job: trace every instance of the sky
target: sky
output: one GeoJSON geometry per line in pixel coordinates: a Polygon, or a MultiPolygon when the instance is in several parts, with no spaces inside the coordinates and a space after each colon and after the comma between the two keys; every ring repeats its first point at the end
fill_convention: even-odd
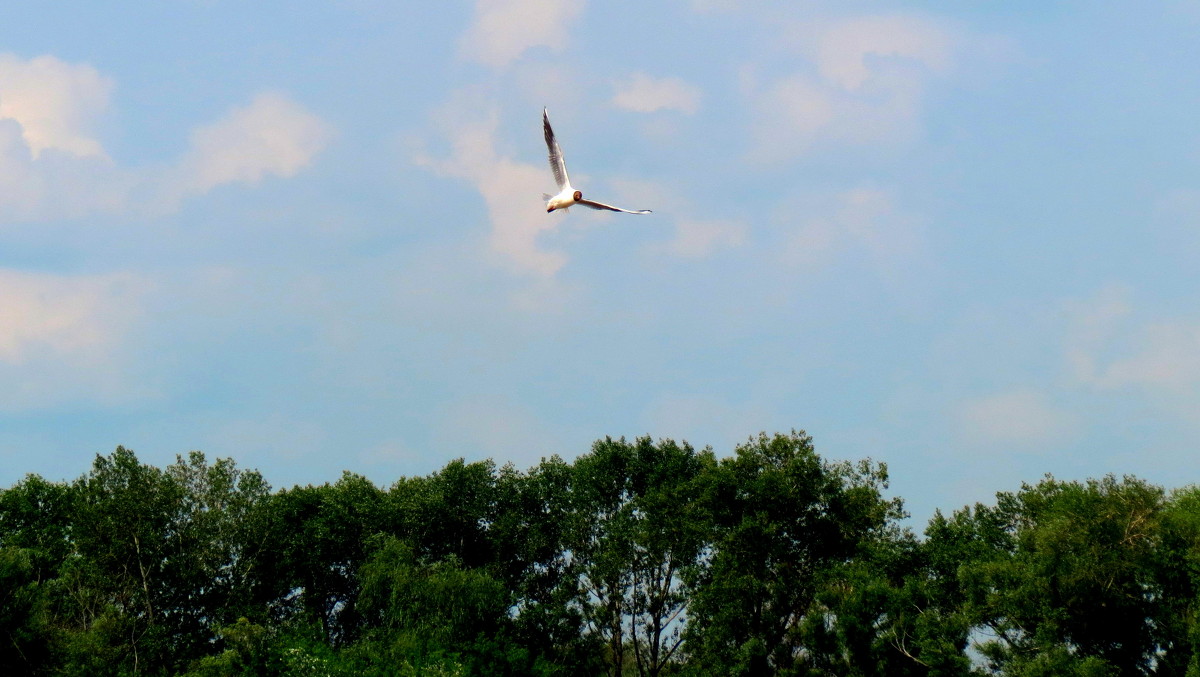
{"type": "Polygon", "coordinates": [[[571,460],[604,436],[671,438],[726,455],[754,434],[805,430],[826,459],[883,461],[916,523],[1052,474],[1061,480],[1132,474],[1172,489],[1200,481],[1200,60],[1194,57],[1200,2],[853,2],[479,0],[428,7],[379,0],[96,2],[16,3],[0,23],[0,487],[31,473],[72,480],[120,444],[157,466],[195,449],[260,471],[275,488],[334,481],[347,469],[387,487],[400,476],[429,474],[457,457],[530,467],[552,453],[571,460]],[[547,107],[574,183],[587,197],[654,214],[639,216],[576,209],[547,214],[540,194],[554,191],[540,125],[547,107]]]}

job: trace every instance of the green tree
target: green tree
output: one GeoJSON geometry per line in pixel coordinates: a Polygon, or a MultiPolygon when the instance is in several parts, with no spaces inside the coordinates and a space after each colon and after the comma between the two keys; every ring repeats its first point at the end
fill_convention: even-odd
{"type": "Polygon", "coordinates": [[[821,600],[821,593],[845,582],[844,569],[863,556],[866,548],[895,532],[895,523],[903,514],[900,499],[886,499],[881,495],[887,484],[886,468],[864,461],[857,464],[823,462],[814,450],[810,438],[800,431],[789,435],[761,436],[737,448],[735,457],[722,460],[703,498],[711,517],[711,551],[706,558],[706,567],[694,583],[687,633],[690,668],[703,674],[803,674],[824,669],[842,672],[835,666],[855,658],[830,656],[830,647],[814,653],[814,643],[823,638],[815,630],[836,621],[834,610],[821,600]]]}
{"type": "Polygon", "coordinates": [[[816,603],[804,623],[802,634],[810,672],[854,676],[883,676],[922,675],[945,677],[972,674],[972,666],[965,652],[971,627],[961,612],[938,595],[937,576],[927,544],[918,542],[909,532],[897,530],[883,530],[862,544],[862,550],[854,558],[838,566],[827,567],[817,581],[816,603]]]}
{"type": "Polygon", "coordinates": [[[269,593],[275,612],[280,618],[301,626],[311,623],[319,624],[327,641],[334,647],[346,646],[356,640],[362,628],[357,602],[360,587],[359,572],[369,557],[371,539],[384,531],[385,522],[384,493],[364,477],[347,472],[335,483],[279,491],[269,499],[265,520],[267,535],[259,561],[257,580],[269,593]]]}
{"type": "Polygon", "coordinates": [[[43,583],[38,574],[37,553],[31,549],[12,547],[0,547],[0,664],[5,665],[9,675],[31,675],[41,673],[49,660],[49,649],[45,593],[43,583]]]}
{"type": "Polygon", "coordinates": [[[422,561],[408,544],[392,537],[385,537],[362,571],[363,588],[360,603],[364,613],[375,617],[374,630],[368,634],[362,648],[369,648],[375,665],[409,665],[418,673],[435,666],[445,670],[461,670],[466,674],[524,674],[509,665],[511,646],[507,631],[510,624],[511,592],[482,569],[464,567],[454,555],[439,561],[422,561]]]}
{"type": "Polygon", "coordinates": [[[67,648],[72,664],[87,666],[90,660],[101,659],[113,669],[134,674],[160,671],[188,652],[180,643],[193,645],[208,639],[195,636],[191,620],[172,614],[171,601],[181,590],[175,574],[186,556],[172,530],[183,501],[183,490],[158,468],[141,464],[132,451],[119,447],[109,457],[97,456],[90,473],[74,483],[75,502],[70,536],[79,556],[63,573],[68,590],[64,617],[69,631],[67,648]]]}
{"type": "Polygon", "coordinates": [[[590,631],[606,645],[608,673],[616,676],[632,670],[641,675],[659,675],[677,661],[688,604],[686,586],[705,551],[705,522],[695,499],[705,475],[715,464],[711,451],[696,452],[688,445],[666,440],[656,444],[647,436],[631,442],[607,438],[594,444],[590,453],[576,460],[571,488],[572,516],[567,545],[578,577],[579,605],[590,631]]]}
{"type": "Polygon", "coordinates": [[[50,671],[52,659],[51,646],[53,626],[50,611],[55,579],[71,550],[69,535],[72,498],[70,487],[60,483],[52,483],[31,474],[11,488],[0,491],[0,664],[5,665],[10,674],[41,674],[50,671]]]}
{"type": "Polygon", "coordinates": [[[1200,677],[1200,488],[1189,487],[1172,492],[1163,508],[1160,520],[1160,543],[1155,553],[1153,565],[1159,588],[1156,607],[1160,612],[1154,623],[1159,649],[1155,667],[1155,674],[1200,677]]]}
{"type": "Polygon", "coordinates": [[[220,459],[210,465],[202,452],[192,451],[186,459],[180,457],[166,469],[166,475],[181,491],[181,499],[169,532],[183,555],[176,576],[176,597],[170,602],[174,614],[193,618],[192,627],[211,637],[217,628],[233,624],[238,618],[249,616],[265,621],[264,609],[269,599],[269,591],[255,575],[267,535],[266,504],[270,496],[270,488],[257,471],[242,471],[229,459],[220,459]]]}
{"type": "Polygon", "coordinates": [[[497,475],[495,513],[489,525],[489,535],[495,554],[493,572],[514,594],[512,637],[528,653],[531,671],[544,674],[576,675],[599,673],[600,648],[594,637],[583,633],[585,623],[577,599],[577,564],[572,557],[567,543],[571,522],[571,491],[573,468],[556,456],[544,460],[527,473],[519,473],[507,465],[497,475]]]}
{"type": "Polygon", "coordinates": [[[979,506],[958,512],[951,520],[935,520],[928,534],[932,543],[947,550],[958,547],[962,562],[955,576],[967,615],[986,638],[977,644],[992,671],[1007,675],[1147,675],[1156,672],[1159,645],[1156,636],[1164,606],[1154,566],[1160,547],[1160,525],[1164,503],[1163,490],[1129,476],[1120,481],[1110,477],[1085,483],[1057,481],[1049,477],[1034,486],[1024,485],[1018,493],[998,493],[996,507],[979,506]]]}

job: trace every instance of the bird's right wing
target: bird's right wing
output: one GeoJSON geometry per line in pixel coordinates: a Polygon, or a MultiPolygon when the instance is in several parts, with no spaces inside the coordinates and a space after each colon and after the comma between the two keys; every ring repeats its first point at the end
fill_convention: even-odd
{"type": "Polygon", "coordinates": [[[545,108],[543,118],[545,139],[548,149],[549,159],[549,163],[559,189],[562,190],[565,186],[569,185],[569,181],[562,150],[557,142],[548,118],[548,113],[545,108]]]}

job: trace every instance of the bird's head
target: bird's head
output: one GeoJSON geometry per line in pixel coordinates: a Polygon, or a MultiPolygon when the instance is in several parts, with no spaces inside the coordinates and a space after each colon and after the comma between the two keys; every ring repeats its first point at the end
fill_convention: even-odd
{"type": "Polygon", "coordinates": [[[577,190],[573,192],[573,199],[575,202],[579,202],[581,200],[582,196],[582,192],[577,190]]]}

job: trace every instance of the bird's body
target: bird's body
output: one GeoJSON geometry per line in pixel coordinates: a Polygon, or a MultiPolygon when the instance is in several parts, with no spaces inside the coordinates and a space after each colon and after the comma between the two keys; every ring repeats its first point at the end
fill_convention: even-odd
{"type": "Polygon", "coordinates": [[[597,202],[583,199],[582,192],[572,187],[567,172],[561,148],[558,144],[548,118],[548,112],[544,109],[543,120],[545,140],[548,148],[549,156],[549,163],[559,189],[556,195],[543,194],[543,199],[547,200],[547,212],[566,210],[575,205],[580,205],[594,209],[636,214],[649,214],[651,210],[628,210],[597,202]]]}
{"type": "Polygon", "coordinates": [[[547,202],[547,211],[565,210],[578,203],[582,196],[581,192],[576,190],[568,184],[559,194],[552,196],[543,193],[543,197],[547,202]]]}

